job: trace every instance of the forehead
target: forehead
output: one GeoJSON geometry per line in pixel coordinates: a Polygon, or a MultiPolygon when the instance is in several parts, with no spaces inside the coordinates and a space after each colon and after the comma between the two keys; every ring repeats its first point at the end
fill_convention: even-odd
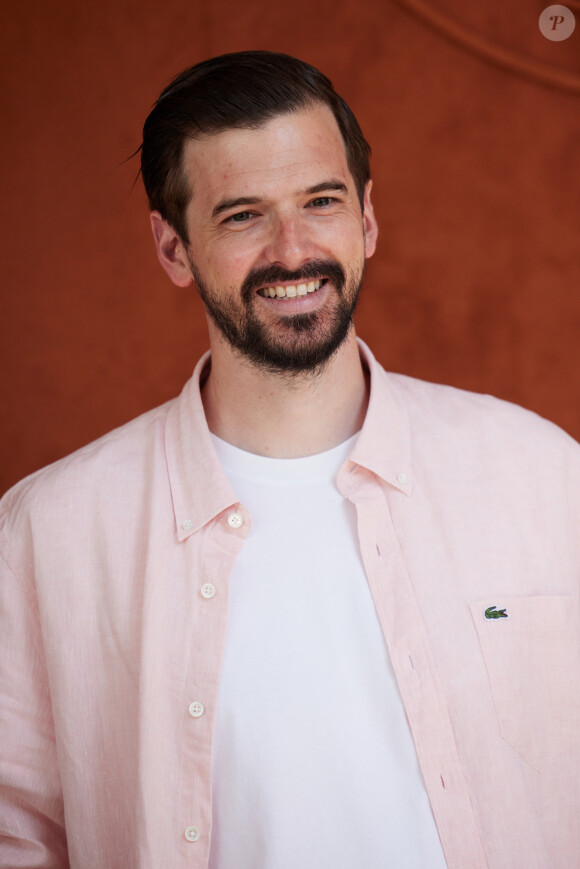
{"type": "Polygon", "coordinates": [[[316,104],[298,111],[277,116],[255,129],[229,129],[201,139],[189,140],[184,147],[183,168],[193,194],[192,199],[197,205],[208,204],[225,196],[269,196],[306,188],[329,178],[341,180],[349,187],[354,186],[348,167],[344,142],[333,114],[326,105],[316,104]]]}

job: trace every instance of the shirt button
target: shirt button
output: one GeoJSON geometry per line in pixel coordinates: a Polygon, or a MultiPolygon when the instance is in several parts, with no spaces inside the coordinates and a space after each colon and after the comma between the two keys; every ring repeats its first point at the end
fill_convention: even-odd
{"type": "Polygon", "coordinates": [[[404,473],[400,473],[398,474],[397,475],[397,481],[402,484],[406,484],[408,482],[408,478],[406,474],[404,473]]]}
{"type": "Polygon", "coordinates": [[[200,702],[197,701],[190,704],[189,708],[189,712],[192,717],[197,718],[201,717],[204,713],[205,709],[204,705],[200,702]]]}
{"type": "Polygon", "coordinates": [[[210,599],[214,597],[216,593],[216,587],[211,583],[205,583],[201,588],[201,593],[202,597],[206,599],[210,599]]]}
{"type": "Polygon", "coordinates": [[[196,842],[200,837],[200,833],[199,829],[194,826],[190,826],[185,829],[185,838],[190,842],[196,842]]]}
{"type": "Polygon", "coordinates": [[[190,530],[193,526],[193,520],[189,519],[182,522],[182,529],[185,530],[190,530]]]}
{"type": "Polygon", "coordinates": [[[242,516],[238,512],[234,512],[229,515],[227,520],[230,527],[236,529],[242,526],[243,522],[242,516]]]}

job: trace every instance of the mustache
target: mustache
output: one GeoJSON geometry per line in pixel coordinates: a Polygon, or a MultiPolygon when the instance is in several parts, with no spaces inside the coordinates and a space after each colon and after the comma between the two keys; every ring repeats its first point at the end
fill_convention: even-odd
{"type": "Polygon", "coordinates": [[[268,286],[275,286],[282,283],[289,282],[295,283],[326,278],[333,283],[340,294],[346,282],[345,272],[340,263],[331,259],[313,260],[296,270],[287,270],[279,266],[272,265],[267,267],[254,269],[246,277],[241,288],[242,298],[247,302],[256,290],[268,286]]]}

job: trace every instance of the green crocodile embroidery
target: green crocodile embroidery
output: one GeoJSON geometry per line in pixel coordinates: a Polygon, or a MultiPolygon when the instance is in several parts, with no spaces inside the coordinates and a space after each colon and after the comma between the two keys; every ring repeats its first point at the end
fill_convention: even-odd
{"type": "Polygon", "coordinates": [[[507,618],[509,617],[507,613],[505,608],[501,610],[497,610],[497,606],[490,606],[485,611],[485,618],[490,619],[507,618]]]}

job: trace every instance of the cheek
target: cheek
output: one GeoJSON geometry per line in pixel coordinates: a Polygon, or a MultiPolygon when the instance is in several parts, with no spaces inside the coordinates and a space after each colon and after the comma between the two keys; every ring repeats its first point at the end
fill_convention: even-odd
{"type": "Polygon", "coordinates": [[[227,245],[220,246],[219,250],[212,251],[211,260],[211,267],[215,275],[219,275],[223,284],[234,287],[239,286],[253,269],[261,263],[261,246],[255,244],[248,238],[242,238],[240,233],[240,238],[229,239],[227,245]]]}
{"type": "Polygon", "coordinates": [[[245,249],[240,249],[242,250],[233,251],[227,259],[227,264],[225,263],[227,269],[232,275],[237,276],[241,275],[244,277],[250,269],[255,260],[255,258],[245,249]]]}
{"type": "Polygon", "coordinates": [[[206,259],[206,264],[207,274],[211,281],[214,287],[223,291],[237,290],[241,285],[247,276],[252,266],[252,261],[247,258],[242,252],[234,252],[230,250],[229,252],[214,253],[206,259]]]}
{"type": "Polygon", "coordinates": [[[362,217],[352,214],[348,214],[338,220],[321,225],[319,233],[315,236],[321,241],[324,241],[336,251],[341,252],[346,255],[355,251],[364,246],[364,235],[362,217]]]}

